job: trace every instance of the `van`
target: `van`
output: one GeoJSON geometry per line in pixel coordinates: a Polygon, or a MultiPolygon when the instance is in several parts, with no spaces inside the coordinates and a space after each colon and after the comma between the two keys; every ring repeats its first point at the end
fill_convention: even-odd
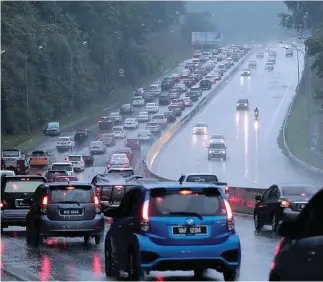
{"type": "Polygon", "coordinates": [[[73,176],[75,175],[73,165],[72,163],[62,162],[56,162],[51,165],[51,170],[62,170],[67,172],[68,176],[73,176]]]}

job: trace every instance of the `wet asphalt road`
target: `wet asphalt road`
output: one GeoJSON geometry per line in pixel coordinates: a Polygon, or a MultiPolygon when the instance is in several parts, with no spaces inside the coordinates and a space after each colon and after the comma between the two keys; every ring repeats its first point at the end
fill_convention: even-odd
{"type": "MultiPolygon", "coordinates": [[[[29,280],[52,281],[107,281],[104,270],[104,244],[96,246],[93,241],[87,246],[84,245],[82,238],[48,238],[43,246],[36,248],[30,247],[26,245],[24,228],[13,228],[6,229],[2,237],[1,246],[1,256],[2,264],[5,268],[13,270],[16,275],[22,276],[29,280]]],[[[264,231],[259,234],[254,233],[253,228],[253,221],[247,218],[242,218],[236,217],[235,221],[237,233],[240,235],[242,250],[242,261],[240,279],[242,281],[262,281],[267,280],[271,262],[278,239],[270,230],[264,231]]],[[[193,280],[193,272],[188,272],[178,271],[170,272],[153,272],[146,278],[153,281],[170,280],[193,280]]],[[[209,270],[204,280],[223,280],[223,275],[213,270],[209,270]]],[[[3,276],[2,281],[7,281],[3,276]]]]}
{"type": "MultiPolygon", "coordinates": [[[[265,72],[266,55],[264,59],[256,59],[254,54],[251,59],[257,60],[257,68],[252,70],[252,77],[241,77],[238,71],[219,94],[175,136],[156,158],[153,167],[153,172],[163,177],[176,180],[182,172],[207,172],[214,173],[223,181],[228,182],[230,186],[244,187],[265,188],[275,183],[285,182],[321,184],[322,178],[292,164],[288,158],[283,155],[277,143],[277,139],[286,114],[294,95],[297,84],[297,62],[296,55],[291,58],[286,58],[284,49],[276,45],[277,61],[272,72],[265,72]],[[207,157],[207,136],[194,136],[192,133],[194,125],[198,122],[207,122],[209,129],[209,136],[213,134],[223,134],[226,139],[227,153],[227,161],[214,160],[209,161],[207,157]],[[236,111],[236,100],[246,97],[249,101],[249,111],[236,111]],[[256,106],[259,108],[259,122],[255,121],[253,112],[256,106]]],[[[303,69],[303,57],[300,57],[300,69],[303,69]]],[[[247,62],[239,68],[247,68],[247,62]]]]}

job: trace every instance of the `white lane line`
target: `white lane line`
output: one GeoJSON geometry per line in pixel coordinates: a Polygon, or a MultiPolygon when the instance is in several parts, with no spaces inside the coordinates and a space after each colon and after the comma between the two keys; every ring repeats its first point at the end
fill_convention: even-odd
{"type": "Polygon", "coordinates": [[[291,87],[294,83],[294,79],[293,81],[288,87],[285,92],[283,97],[279,105],[276,110],[269,126],[268,129],[265,141],[265,147],[267,150],[268,144],[268,139],[270,134],[272,130],[276,119],[278,114],[281,109],[282,105],[283,107],[284,102],[288,96],[291,87]]]}

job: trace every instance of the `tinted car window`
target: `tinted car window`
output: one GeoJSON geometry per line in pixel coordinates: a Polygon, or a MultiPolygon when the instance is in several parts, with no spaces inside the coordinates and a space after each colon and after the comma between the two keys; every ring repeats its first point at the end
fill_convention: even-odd
{"type": "Polygon", "coordinates": [[[282,194],[285,196],[313,196],[318,190],[317,188],[310,186],[286,186],[282,187],[282,194]]]}
{"type": "Polygon", "coordinates": [[[137,143],[137,139],[128,139],[126,140],[128,144],[136,144],[137,143]]]}
{"type": "MultiPolygon", "coordinates": [[[[150,208],[149,212],[150,216],[172,216],[170,215],[178,216],[178,213],[188,212],[191,213],[196,213],[202,216],[211,216],[224,214],[225,209],[224,204],[222,197],[219,192],[207,194],[203,191],[195,191],[190,195],[181,195],[179,190],[169,191],[169,190],[165,193],[158,193],[154,195],[151,195],[150,202],[150,208]]],[[[216,190],[214,189],[206,189],[209,190],[216,190]]]]}
{"type": "Polygon", "coordinates": [[[7,180],[5,188],[4,187],[4,192],[9,193],[17,193],[34,192],[40,184],[44,183],[44,181],[38,180],[20,181],[12,180],[7,180]]]}
{"type": "Polygon", "coordinates": [[[14,150],[10,151],[11,150],[5,150],[7,151],[3,151],[2,154],[3,157],[19,157],[19,151],[14,150]]]}
{"type": "Polygon", "coordinates": [[[49,178],[55,178],[59,176],[66,176],[68,175],[67,172],[62,170],[63,171],[49,171],[46,173],[46,177],[49,178]]]}
{"type": "Polygon", "coordinates": [[[93,190],[91,186],[76,186],[78,185],[69,186],[61,185],[63,186],[59,186],[51,187],[49,193],[50,203],[64,202],[75,201],[79,203],[88,203],[93,202],[94,196],[93,190]]]}
{"type": "Polygon", "coordinates": [[[61,164],[54,164],[56,165],[52,165],[52,169],[58,170],[62,170],[71,171],[72,169],[72,165],[70,164],[65,164],[67,165],[61,164]]]}
{"type": "Polygon", "coordinates": [[[190,175],[192,176],[188,176],[186,181],[189,182],[206,182],[206,183],[210,182],[214,183],[212,182],[218,182],[218,178],[214,175],[190,175]]]}
{"type": "Polygon", "coordinates": [[[210,143],[209,147],[213,149],[224,149],[225,147],[226,146],[222,143],[210,143]]]}
{"type": "Polygon", "coordinates": [[[80,161],[81,160],[81,156],[69,156],[69,160],[72,161],[80,161]]]}
{"type": "Polygon", "coordinates": [[[34,151],[33,153],[32,151],[32,156],[46,156],[46,153],[42,151],[34,151]]]}

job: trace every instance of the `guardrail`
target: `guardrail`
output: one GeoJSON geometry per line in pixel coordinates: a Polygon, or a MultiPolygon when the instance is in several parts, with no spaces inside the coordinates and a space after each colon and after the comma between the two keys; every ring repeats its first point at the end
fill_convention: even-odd
{"type": "MultiPolygon", "coordinates": [[[[297,164],[306,169],[317,173],[323,174],[323,170],[315,167],[301,160],[291,152],[291,151],[286,140],[286,132],[285,134],[287,124],[296,98],[298,94],[298,89],[299,85],[297,85],[296,92],[296,93],[293,98],[291,103],[290,104],[286,115],[283,123],[282,130],[283,143],[287,154],[290,158],[292,160],[297,164]]],[[[303,77],[304,75],[304,71],[303,69],[302,76],[303,77]]]]}
{"type": "MultiPolygon", "coordinates": [[[[202,98],[196,106],[191,112],[187,114],[178,121],[162,136],[155,142],[149,151],[146,157],[145,166],[145,176],[155,178],[163,182],[178,181],[164,178],[152,172],[151,168],[156,158],[160,152],[169,141],[175,136],[186,123],[190,121],[193,116],[198,113],[208,100],[212,99],[230,79],[235,73],[238,69],[249,57],[252,53],[249,53],[232,69],[229,75],[225,80],[221,81],[217,88],[212,91],[206,96],[202,98]]],[[[234,187],[230,187],[230,192],[229,201],[235,213],[242,213],[246,214],[253,215],[253,211],[255,204],[255,196],[263,194],[263,192],[268,188],[254,188],[234,187]]]]}

